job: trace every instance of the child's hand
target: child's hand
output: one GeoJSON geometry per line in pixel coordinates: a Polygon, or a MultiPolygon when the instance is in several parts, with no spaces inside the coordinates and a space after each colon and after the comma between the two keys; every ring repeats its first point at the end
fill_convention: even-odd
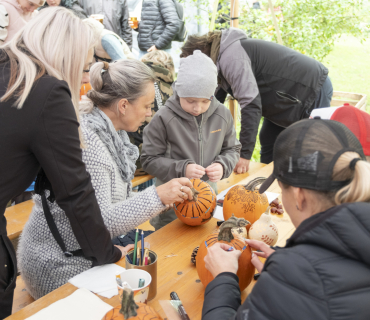
{"type": "Polygon", "coordinates": [[[188,164],[186,168],[186,177],[189,179],[194,179],[192,178],[199,179],[203,176],[204,176],[206,171],[205,170],[202,166],[195,164],[188,164]]]}
{"type": "Polygon", "coordinates": [[[216,182],[218,181],[222,178],[223,174],[223,166],[219,163],[213,163],[205,169],[210,181],[212,182],[216,182]]]}

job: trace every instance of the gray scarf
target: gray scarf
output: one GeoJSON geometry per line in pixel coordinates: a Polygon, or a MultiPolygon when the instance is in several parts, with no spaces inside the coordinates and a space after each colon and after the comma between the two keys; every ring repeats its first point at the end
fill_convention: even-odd
{"type": "Polygon", "coordinates": [[[98,108],[94,106],[91,112],[82,116],[86,123],[87,127],[94,131],[99,137],[107,148],[118,167],[122,178],[126,183],[130,183],[134,176],[136,168],[135,163],[139,156],[139,151],[137,147],[131,143],[125,130],[116,131],[111,121],[105,113],[98,108]]]}

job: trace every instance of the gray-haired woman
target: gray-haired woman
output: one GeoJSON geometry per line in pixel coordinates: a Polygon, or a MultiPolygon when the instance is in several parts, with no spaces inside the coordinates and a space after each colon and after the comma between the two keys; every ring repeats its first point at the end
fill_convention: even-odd
{"type": "MultiPolygon", "coordinates": [[[[93,90],[88,93],[89,100],[81,105],[81,128],[86,146],[83,152],[83,160],[90,175],[104,222],[112,237],[123,234],[162,212],[167,207],[178,201],[191,197],[190,182],[187,178],[175,179],[159,187],[151,187],[133,197],[131,191],[131,182],[136,168],[135,161],[139,155],[137,147],[130,143],[127,132],[136,131],[151,111],[151,107],[155,97],[154,76],[152,72],[144,63],[134,60],[121,60],[111,64],[100,62],[92,66],[90,79],[93,90]]],[[[72,277],[92,267],[91,262],[83,257],[74,256],[68,258],[63,255],[46,222],[40,197],[36,195],[34,209],[24,229],[19,246],[19,262],[21,273],[30,294],[37,299],[66,283],[72,277]]],[[[72,249],[79,248],[68,220],[63,210],[54,203],[49,202],[48,205],[58,229],[67,247],[72,249]]]]}

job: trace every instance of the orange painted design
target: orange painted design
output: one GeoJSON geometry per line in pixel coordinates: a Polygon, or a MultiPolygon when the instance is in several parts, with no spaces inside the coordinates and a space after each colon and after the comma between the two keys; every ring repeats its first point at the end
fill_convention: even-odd
{"type": "MultiPolygon", "coordinates": [[[[229,219],[233,214],[238,218],[243,218],[248,221],[252,224],[259,219],[262,214],[266,210],[269,205],[267,197],[265,194],[259,194],[259,190],[253,191],[247,190],[244,186],[240,185],[236,185],[227,192],[223,205],[223,212],[225,221],[229,219]]],[[[246,227],[248,231],[251,225],[246,227]]]]}
{"type": "Polygon", "coordinates": [[[174,210],[178,218],[183,222],[188,225],[192,226],[196,226],[207,223],[213,217],[214,211],[216,207],[216,195],[214,191],[210,185],[203,181],[199,179],[191,179],[194,189],[200,193],[197,196],[197,201],[191,200],[186,200],[182,203],[177,201],[174,205],[174,210]]]}

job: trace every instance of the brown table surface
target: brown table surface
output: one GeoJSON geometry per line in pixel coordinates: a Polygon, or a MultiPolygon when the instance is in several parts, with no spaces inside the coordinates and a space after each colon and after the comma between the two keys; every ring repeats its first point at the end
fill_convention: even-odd
{"type": "MultiPolygon", "coordinates": [[[[205,225],[195,227],[191,227],[184,224],[180,221],[176,220],[145,239],[151,244],[151,249],[155,251],[158,255],[157,296],[151,301],[147,303],[158,311],[163,318],[166,317],[159,303],[160,300],[169,300],[169,293],[175,290],[178,294],[187,312],[192,320],[201,319],[201,314],[204,291],[204,287],[198,280],[196,269],[190,262],[190,256],[193,249],[200,244],[201,240],[215,229],[217,219],[213,219],[205,225]],[[174,257],[165,257],[174,254],[174,257]]],[[[78,289],[72,285],[68,283],[58,289],[29,305],[7,318],[9,320],[24,319],[34,314],[54,302],[66,297],[78,289]]],[[[279,231],[279,239],[277,245],[284,246],[286,241],[295,230],[287,214],[285,212],[282,216],[272,215],[273,220],[278,227],[279,231]]],[[[263,176],[267,177],[272,171],[272,164],[269,164],[243,180],[239,181],[242,184],[247,182],[256,177],[263,176]]],[[[115,306],[119,304],[118,295],[110,299],[100,297],[110,305],[115,306]]],[[[249,287],[242,292],[242,299],[243,301],[254,286],[254,280],[249,287]]],[[[280,190],[276,182],[269,189],[269,191],[280,193],[280,190]]],[[[117,264],[125,267],[124,261],[120,260],[117,264]]]]}

